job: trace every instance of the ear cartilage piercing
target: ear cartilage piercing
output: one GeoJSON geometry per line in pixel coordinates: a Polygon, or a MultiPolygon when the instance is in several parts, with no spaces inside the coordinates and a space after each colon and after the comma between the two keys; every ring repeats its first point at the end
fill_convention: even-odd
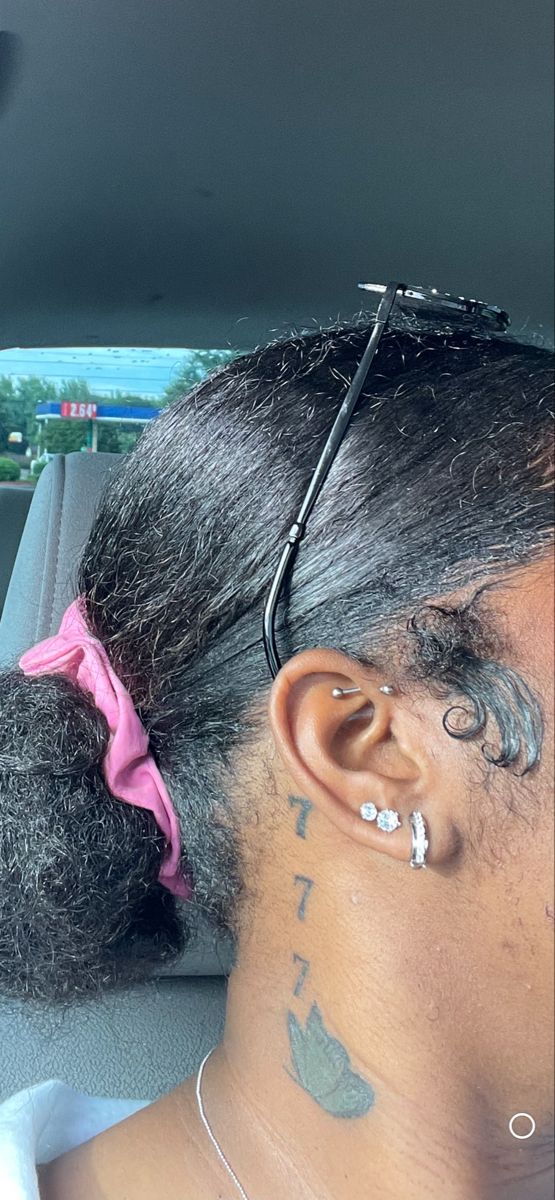
{"type": "Polygon", "coordinates": [[[412,849],[410,863],[411,868],[426,868],[426,864],[425,859],[429,844],[426,834],[426,827],[424,819],[420,811],[415,811],[410,814],[409,820],[412,834],[412,849]]]}
{"type": "Polygon", "coordinates": [[[376,820],[377,825],[382,831],[391,832],[400,827],[402,823],[398,813],[394,810],[389,809],[378,811],[377,807],[371,802],[365,802],[360,808],[360,814],[363,820],[371,821],[376,820]]]}
{"type": "MultiPolygon", "coordinates": [[[[344,689],[337,687],[332,690],[332,696],[335,698],[340,698],[346,695],[356,693],[362,689],[356,687],[354,688],[344,689]]],[[[380,692],[390,695],[395,693],[395,688],[390,685],[385,685],[379,688],[380,692]]]]}

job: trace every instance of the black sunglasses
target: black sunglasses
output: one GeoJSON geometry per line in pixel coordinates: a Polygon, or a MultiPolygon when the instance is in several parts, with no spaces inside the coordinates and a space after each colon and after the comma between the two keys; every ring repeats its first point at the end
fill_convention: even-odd
{"type": "Polygon", "coordinates": [[[369,341],[336,418],[310,482],[296,519],[289,532],[268,596],[264,611],[263,630],[264,649],[272,677],[276,677],[282,665],[277,650],[275,636],[275,618],[279,597],[287,574],[291,569],[300,542],[304,536],[308,519],[338,451],[352,416],[395,302],[402,308],[406,307],[417,312],[424,310],[427,316],[437,315],[444,318],[450,315],[467,315],[504,331],[511,322],[508,313],[496,306],[439,292],[435,289],[390,282],[386,285],[362,283],[357,285],[364,290],[383,294],[369,341]]]}

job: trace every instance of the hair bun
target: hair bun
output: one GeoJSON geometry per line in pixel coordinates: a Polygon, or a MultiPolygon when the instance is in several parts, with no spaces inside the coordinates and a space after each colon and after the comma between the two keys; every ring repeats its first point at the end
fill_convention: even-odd
{"type": "Polygon", "coordinates": [[[74,686],[70,679],[60,674],[53,675],[27,676],[18,669],[4,674],[0,707],[2,717],[0,728],[0,771],[12,771],[17,774],[41,774],[47,771],[56,776],[76,773],[96,765],[102,760],[108,746],[109,732],[105,717],[95,706],[92,697],[74,686]],[[4,701],[8,692],[10,696],[9,715],[5,710],[8,706],[4,701]]]}
{"type": "Polygon", "coordinates": [[[0,960],[0,996],[65,1004],[109,988],[126,987],[149,977],[156,963],[172,961],[184,950],[184,933],[177,916],[173,896],[157,881],[166,842],[151,812],[119,801],[107,790],[100,767],[110,737],[106,719],[88,696],[63,675],[25,676],[18,668],[0,674],[0,927],[3,933],[0,960]]]}

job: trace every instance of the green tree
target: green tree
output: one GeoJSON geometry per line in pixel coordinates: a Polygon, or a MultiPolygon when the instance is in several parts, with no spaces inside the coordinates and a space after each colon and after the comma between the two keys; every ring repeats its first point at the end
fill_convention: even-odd
{"type": "Polygon", "coordinates": [[[130,429],[127,425],[123,426],[118,423],[110,424],[106,424],[100,423],[98,427],[97,444],[98,452],[122,453],[122,438],[126,435],[121,431],[130,429]]]}
{"type": "Polygon", "coordinates": [[[82,419],[54,419],[49,421],[44,429],[42,443],[45,450],[53,454],[61,453],[66,454],[80,450],[81,446],[86,444],[89,421],[82,419]]]}
{"type": "Polygon", "coordinates": [[[108,397],[103,397],[101,402],[125,407],[125,406],[139,408],[149,407],[162,407],[162,401],[156,397],[146,398],[143,396],[138,396],[120,391],[116,390],[108,397]]]}
{"type": "Polygon", "coordinates": [[[20,468],[14,461],[8,458],[0,457],[0,481],[14,482],[19,481],[20,475],[20,468]]]}
{"type": "Polygon", "coordinates": [[[15,405],[15,391],[11,377],[5,375],[0,377],[0,454],[9,448],[8,438],[9,434],[15,426],[12,425],[12,412],[15,405]]]}
{"type": "Polygon", "coordinates": [[[37,404],[56,401],[58,397],[55,385],[48,380],[37,377],[20,378],[14,381],[11,377],[3,375],[0,379],[0,422],[4,427],[9,425],[8,434],[13,430],[21,430],[26,443],[36,443],[38,439],[39,427],[35,417],[37,404]]]}
{"type": "Polygon", "coordinates": [[[119,439],[120,453],[125,454],[129,453],[133,450],[143,431],[143,426],[126,426],[124,431],[119,434],[119,439]],[[134,429],[136,432],[129,432],[134,429]]]}
{"type": "Polygon", "coordinates": [[[77,379],[64,380],[59,386],[57,397],[58,401],[98,402],[98,397],[91,392],[88,384],[85,380],[77,379]]]}
{"type": "Polygon", "coordinates": [[[0,453],[8,448],[8,438],[9,434],[15,426],[12,425],[12,414],[15,408],[15,390],[11,377],[4,375],[0,377],[0,453]]]}
{"type": "Polygon", "coordinates": [[[2,409],[0,407],[0,456],[8,447],[8,438],[10,430],[9,430],[4,417],[2,413],[2,409]]]}
{"type": "Polygon", "coordinates": [[[183,360],[175,378],[166,388],[163,395],[165,405],[182,396],[191,390],[209,374],[217,368],[232,360],[239,352],[231,350],[217,349],[213,350],[189,350],[183,360]]]}

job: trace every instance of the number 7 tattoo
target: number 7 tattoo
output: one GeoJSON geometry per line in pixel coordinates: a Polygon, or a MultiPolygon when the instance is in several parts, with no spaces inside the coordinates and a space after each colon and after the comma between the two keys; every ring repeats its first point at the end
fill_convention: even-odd
{"type": "Polygon", "coordinates": [[[312,802],[305,798],[291,795],[289,797],[289,803],[291,807],[299,806],[299,811],[297,815],[296,832],[298,836],[306,840],[306,825],[308,816],[313,807],[312,802]]]}
{"type": "Polygon", "coordinates": [[[309,961],[305,959],[297,953],[293,953],[293,961],[302,965],[294,989],[294,994],[297,998],[302,990],[310,965],[309,961]]]}
{"type": "Polygon", "coordinates": [[[294,879],[296,884],[300,883],[303,887],[303,894],[299,903],[298,914],[299,919],[304,921],[306,913],[306,904],[311,891],[314,885],[314,881],[302,875],[295,875],[294,879]]]}

